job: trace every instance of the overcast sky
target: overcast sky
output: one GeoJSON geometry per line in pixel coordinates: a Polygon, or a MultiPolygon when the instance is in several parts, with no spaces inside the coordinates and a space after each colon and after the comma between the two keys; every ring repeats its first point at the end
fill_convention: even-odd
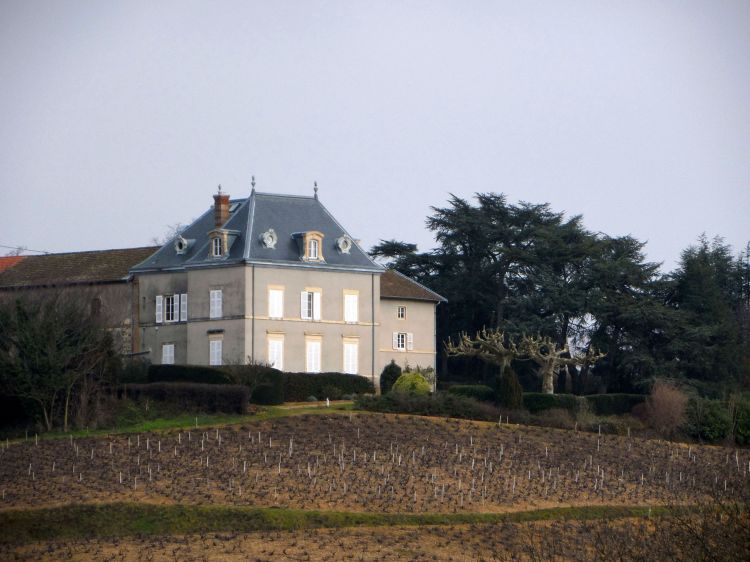
{"type": "Polygon", "coordinates": [[[423,223],[432,206],[445,206],[450,192],[466,198],[477,192],[504,192],[511,201],[549,202],[555,210],[582,215],[588,229],[646,240],[648,258],[671,270],[681,251],[701,234],[722,235],[738,251],[750,237],[750,1],[482,1],[180,2],[1,0],[0,7],[0,244],[59,252],[145,245],[173,224],[188,222],[209,208],[218,183],[235,198],[249,195],[252,174],[260,192],[310,194],[317,179],[322,202],[366,248],[388,238],[417,243],[422,251],[434,245],[423,223]]]}

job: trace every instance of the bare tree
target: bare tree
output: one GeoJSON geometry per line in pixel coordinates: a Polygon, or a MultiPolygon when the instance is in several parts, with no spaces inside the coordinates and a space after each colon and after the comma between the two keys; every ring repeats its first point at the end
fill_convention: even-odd
{"type": "Polygon", "coordinates": [[[455,345],[449,340],[445,345],[446,353],[450,356],[472,356],[477,357],[489,363],[500,367],[501,373],[507,368],[518,353],[516,345],[502,331],[482,329],[472,340],[466,333],[459,334],[459,342],[455,345]]]}
{"type": "Polygon", "coordinates": [[[523,336],[520,348],[521,353],[536,363],[539,367],[542,380],[542,393],[554,394],[554,379],[561,367],[570,365],[575,366],[591,365],[602,358],[607,354],[597,352],[595,348],[590,347],[585,354],[576,354],[571,352],[567,343],[563,348],[558,348],[552,338],[539,336],[533,337],[523,336]]]}

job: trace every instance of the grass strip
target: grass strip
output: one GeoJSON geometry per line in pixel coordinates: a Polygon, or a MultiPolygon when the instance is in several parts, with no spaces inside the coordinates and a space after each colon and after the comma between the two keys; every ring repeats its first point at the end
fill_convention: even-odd
{"type": "MultiPolygon", "coordinates": [[[[545,520],[586,520],[607,518],[646,517],[650,508],[642,507],[605,506],[566,507],[499,514],[475,513],[441,514],[429,513],[368,513],[223,506],[177,505],[160,505],[129,503],[111,503],[107,504],[87,504],[24,510],[12,510],[0,512],[0,543],[15,544],[57,539],[88,539],[110,537],[188,534],[211,532],[240,532],[321,528],[337,528],[363,526],[486,524],[501,522],[527,522],[545,520]]],[[[667,508],[651,508],[651,516],[660,516],[668,513],[667,508]]]]}

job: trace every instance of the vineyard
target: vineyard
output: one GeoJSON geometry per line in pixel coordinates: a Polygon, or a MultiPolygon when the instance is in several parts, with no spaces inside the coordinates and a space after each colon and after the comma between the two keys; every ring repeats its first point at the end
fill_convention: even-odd
{"type": "Polygon", "coordinates": [[[533,507],[600,504],[656,505],[676,498],[685,502],[719,493],[731,497],[739,486],[747,485],[750,453],[736,450],[549,429],[380,415],[314,416],[288,418],[235,427],[88,438],[29,441],[3,447],[0,456],[0,483],[3,508],[32,507],[92,502],[133,501],[142,502],[262,506],[380,512],[494,512],[533,507]]]}

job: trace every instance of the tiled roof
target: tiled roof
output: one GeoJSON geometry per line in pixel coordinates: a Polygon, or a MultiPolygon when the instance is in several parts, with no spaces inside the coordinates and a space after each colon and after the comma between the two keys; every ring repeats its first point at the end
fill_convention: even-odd
{"type": "Polygon", "coordinates": [[[7,269],[14,266],[19,262],[24,259],[25,256],[9,256],[5,257],[0,257],[0,273],[7,269]]]}
{"type": "Polygon", "coordinates": [[[133,272],[153,271],[197,267],[232,265],[240,263],[291,265],[308,268],[352,269],[379,272],[384,269],[373,261],[356,243],[352,243],[348,253],[340,252],[335,244],[338,238],[349,235],[316,197],[259,193],[253,191],[248,199],[231,199],[230,208],[235,208],[222,228],[230,232],[231,246],[227,256],[217,259],[209,256],[209,232],[215,229],[213,206],[187,227],[180,235],[189,242],[188,250],[181,255],[176,252],[173,241],[168,242],[155,254],[133,268],[133,272]],[[324,262],[306,262],[301,260],[298,242],[294,235],[310,231],[317,231],[323,234],[322,252],[324,262]],[[271,229],[276,233],[277,241],[274,248],[266,247],[261,243],[261,235],[271,229]]]}
{"type": "Polygon", "coordinates": [[[381,277],[380,294],[381,298],[405,299],[410,300],[423,300],[437,302],[446,302],[448,300],[417,282],[409,278],[395,270],[387,269],[381,277]]]}
{"type": "Polygon", "coordinates": [[[13,287],[54,285],[80,283],[123,281],[129,277],[129,269],[156,251],[158,247],[135,248],[63,253],[34,256],[26,256],[12,267],[0,272],[0,287],[8,288],[13,287]]]}

